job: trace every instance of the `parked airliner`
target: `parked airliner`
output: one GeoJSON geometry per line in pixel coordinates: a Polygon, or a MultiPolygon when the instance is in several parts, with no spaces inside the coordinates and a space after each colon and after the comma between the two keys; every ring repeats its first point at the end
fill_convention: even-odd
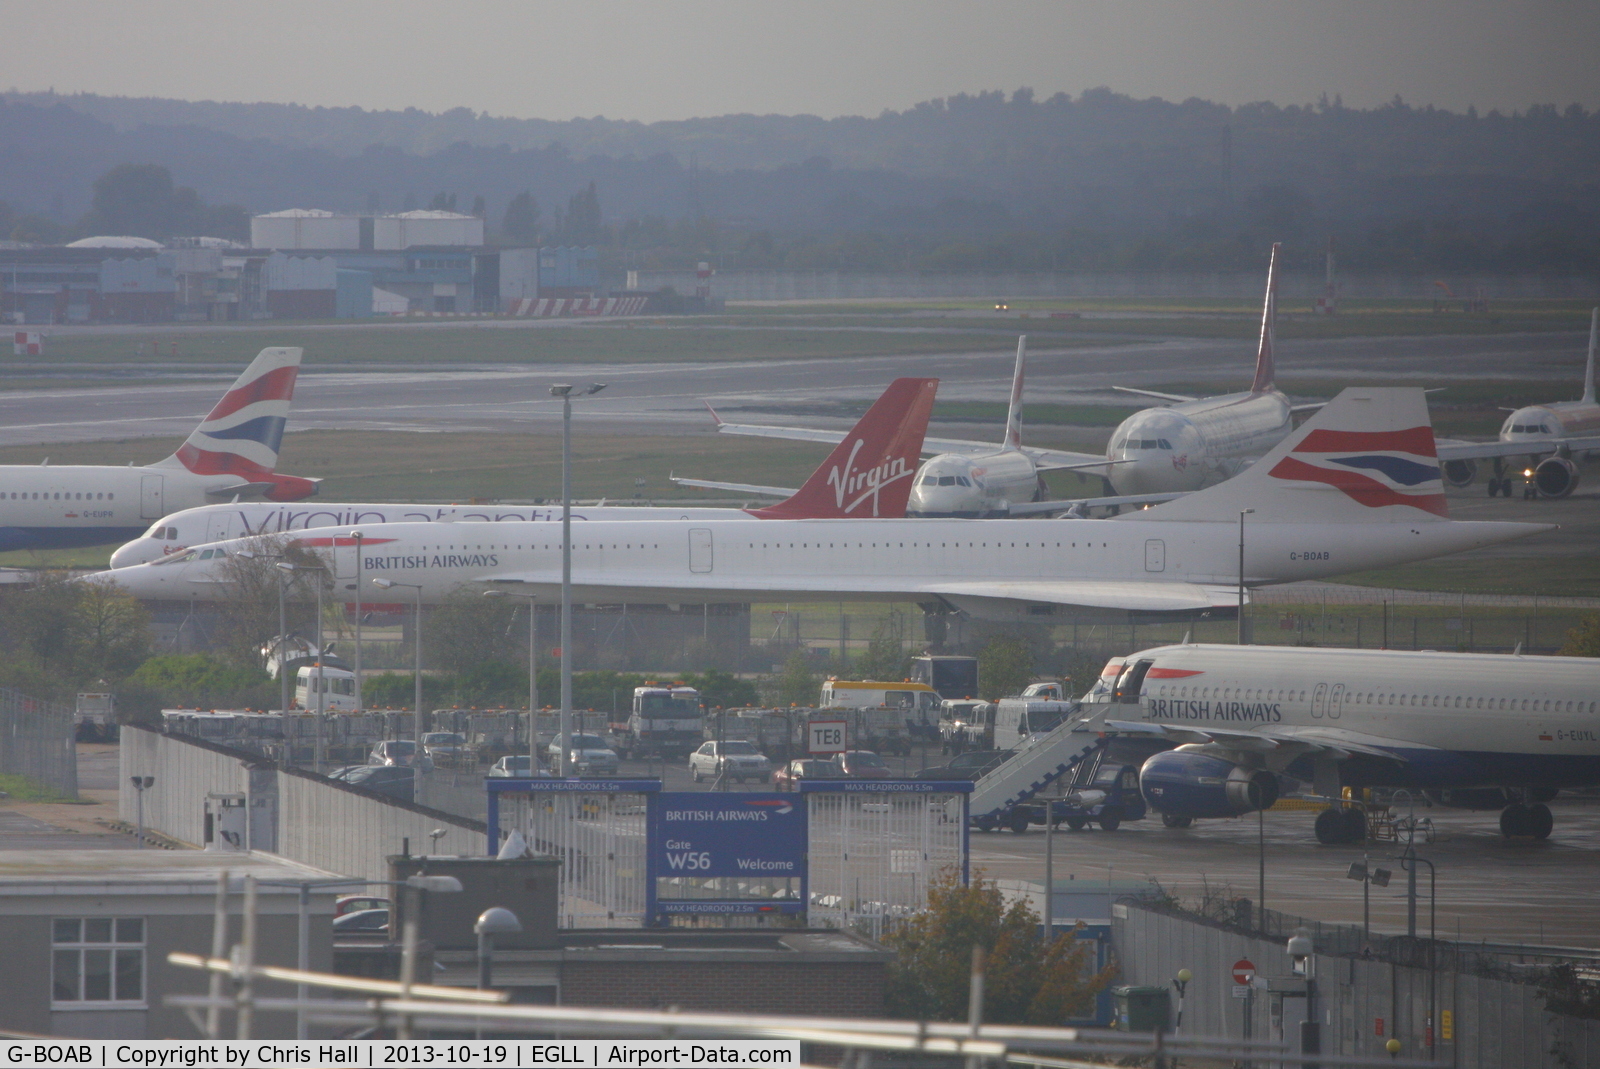
{"type": "Polygon", "coordinates": [[[1512,411],[1502,426],[1496,443],[1441,441],[1438,446],[1446,481],[1457,487],[1469,486],[1476,474],[1476,460],[1491,459],[1494,471],[1487,483],[1489,496],[1511,496],[1515,475],[1506,471],[1507,460],[1523,456],[1529,466],[1522,472],[1530,481],[1530,497],[1565,498],[1578,486],[1580,474],[1573,457],[1593,457],[1600,449],[1600,404],[1595,395],[1596,336],[1600,336],[1600,307],[1591,312],[1591,326],[1582,397],[1578,400],[1523,407],[1512,411]]]}
{"type": "Polygon", "coordinates": [[[299,347],[264,348],[178,450],[168,458],[147,466],[73,465],[0,465],[0,550],[70,548],[122,541],[137,536],[150,521],[172,510],[192,507],[221,498],[260,496],[279,502],[296,501],[317,493],[316,481],[274,472],[303,352],[299,347]]]}
{"type": "MultiPolygon", "coordinates": [[[[1086,701],[1086,712],[1099,712],[1108,731],[1158,736],[1176,746],[1143,762],[1139,789],[1169,827],[1185,827],[1195,819],[1235,816],[1274,804],[1280,774],[1312,783],[1316,794],[1337,801],[1345,788],[1390,787],[1422,791],[1441,804],[1477,809],[1499,808],[1502,834],[1546,839],[1554,824],[1547,802],[1561,788],[1600,786],[1600,660],[1590,658],[1315,648],[1186,644],[1149,649],[1111,661],[1086,701]]],[[[1316,836],[1324,843],[1360,841],[1366,834],[1363,810],[1333,802],[1316,820],[1316,836]]]]}
{"type": "MultiPolygon", "coordinates": [[[[629,520],[728,520],[867,516],[902,517],[938,385],[938,379],[903,378],[894,381],[804,485],[785,501],[763,508],[747,510],[719,507],[578,506],[571,511],[574,521],[629,520]]],[[[313,506],[288,506],[258,502],[238,502],[189,509],[163,517],[141,536],[118,548],[109,559],[113,569],[148,563],[204,543],[319,528],[399,522],[471,523],[562,520],[561,506],[478,506],[363,503],[319,503],[313,506]]]]}
{"type": "MultiPolygon", "coordinates": [[[[572,544],[574,597],[581,601],[613,603],[887,600],[940,601],[981,616],[1038,615],[1065,606],[1131,610],[1200,610],[1233,604],[1239,572],[1239,513],[1253,509],[1242,571],[1248,585],[1311,579],[1438,556],[1549,530],[1550,525],[1448,520],[1423,393],[1419,388],[1351,388],[1250,469],[1229,482],[1147,510],[1107,520],[952,520],[888,519],[778,520],[760,524],[721,520],[585,523],[572,544]]],[[[356,574],[420,584],[422,600],[437,602],[466,583],[516,584],[543,598],[560,590],[562,547],[554,524],[509,522],[496,524],[391,524],[327,529],[297,542],[329,552],[341,599],[353,600],[356,574]]],[[[251,545],[245,540],[221,543],[94,577],[120,584],[141,599],[224,598],[229,571],[225,557],[251,545]]]]}
{"type": "MultiPolygon", "coordinates": [[[[1026,336],[1020,341],[1003,444],[927,438],[924,449],[935,454],[918,470],[908,516],[1015,516],[1164,501],[1232,477],[1289,435],[1293,413],[1317,409],[1319,404],[1294,405],[1275,385],[1275,315],[1280,245],[1273,244],[1254,378],[1248,391],[1198,398],[1120,386],[1116,389],[1157,399],[1166,406],[1144,409],[1128,417],[1113,431],[1103,456],[1022,445],[1021,430],[1026,336]],[[1046,501],[1041,474],[1064,469],[1103,475],[1112,490],[1104,496],[1046,501]]],[[[726,423],[717,418],[717,429],[722,433],[836,442],[838,433],[814,429],[726,423]]]]}

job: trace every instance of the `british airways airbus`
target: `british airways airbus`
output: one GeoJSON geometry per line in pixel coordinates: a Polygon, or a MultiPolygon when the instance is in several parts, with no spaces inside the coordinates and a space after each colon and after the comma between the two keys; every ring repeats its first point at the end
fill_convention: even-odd
{"type": "Polygon", "coordinates": [[[316,494],[316,481],[274,473],[303,351],[300,347],[264,348],[178,450],[168,458],[147,466],[71,465],[0,465],[0,550],[82,547],[121,541],[137,536],[150,521],[174,509],[187,508],[220,498],[259,495],[273,501],[295,501],[316,494]]]}
{"type": "MultiPolygon", "coordinates": [[[[1449,520],[1422,391],[1415,388],[1348,389],[1253,467],[1235,479],[1166,504],[1108,520],[961,520],[885,519],[775,520],[759,524],[722,520],[585,523],[572,543],[574,597],[582,601],[643,603],[874,600],[941,601],[983,617],[1049,613],[1059,606],[1156,611],[1197,610],[1233,604],[1240,570],[1247,585],[1311,579],[1438,556],[1549,530],[1550,525],[1449,520]],[[1244,510],[1254,510],[1242,570],[1239,563],[1239,518],[1244,510]]],[[[356,574],[421,585],[422,600],[436,603],[464,584],[516,584],[541,597],[558,593],[563,561],[558,529],[549,523],[395,524],[327,529],[300,543],[328,551],[341,599],[354,600],[356,574]]],[[[226,597],[229,557],[251,542],[221,542],[160,561],[96,575],[148,600],[226,597]]]]}
{"type": "MultiPolygon", "coordinates": [[[[1176,747],[1147,758],[1140,772],[1140,791],[1169,827],[1186,827],[1195,819],[1236,816],[1274,804],[1280,773],[1311,782],[1317,795],[1338,801],[1344,788],[1391,787],[1425,791],[1438,803],[1474,809],[1499,809],[1502,834],[1546,839],[1554,824],[1547,802],[1559,789],[1600,786],[1600,661],[1593,658],[1185,644],[1149,649],[1111,661],[1085,703],[1091,717],[1103,717],[1106,730],[1160,738],[1176,747]]],[[[1361,841],[1366,833],[1363,810],[1335,801],[1316,818],[1316,835],[1324,843],[1361,841]]]]}
{"type": "MultiPolygon", "coordinates": [[[[1112,433],[1104,456],[1025,445],[1022,440],[1022,402],[1027,338],[1020,338],[1003,443],[999,444],[936,438],[925,439],[925,452],[935,453],[917,473],[907,515],[926,517],[989,517],[1035,515],[1089,507],[1134,505],[1167,500],[1235,476],[1291,433],[1294,413],[1320,408],[1320,404],[1295,405],[1275,385],[1275,321],[1280,245],[1272,246],[1254,378],[1247,391],[1200,398],[1125,387],[1115,389],[1156,399],[1164,406],[1144,409],[1126,418],[1112,433]],[[1041,474],[1065,469],[1104,476],[1112,490],[1105,496],[1046,501],[1041,474]]],[[[814,429],[725,423],[713,412],[720,433],[817,441],[838,441],[838,432],[814,429]]],[[[702,482],[693,484],[717,487],[724,484],[702,482]]]]}
{"type": "MultiPolygon", "coordinates": [[[[721,520],[874,517],[903,517],[939,379],[902,378],[894,381],[805,483],[785,501],[759,509],[614,506],[575,507],[572,519],[584,522],[626,520],[721,520]]],[[[142,536],[126,543],[111,554],[111,567],[121,568],[150,562],[185,551],[191,546],[242,537],[285,534],[292,531],[397,522],[475,523],[561,521],[560,506],[474,506],[362,503],[321,503],[305,506],[288,506],[266,502],[238,502],[187,509],[161,518],[142,536]]]]}

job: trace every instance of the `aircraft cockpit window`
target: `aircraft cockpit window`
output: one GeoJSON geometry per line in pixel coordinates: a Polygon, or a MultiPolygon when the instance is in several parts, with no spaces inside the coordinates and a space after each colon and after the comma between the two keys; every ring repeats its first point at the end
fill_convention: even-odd
{"type": "Polygon", "coordinates": [[[970,487],[972,484],[968,478],[963,476],[957,476],[957,482],[959,486],[970,487]]]}
{"type": "Polygon", "coordinates": [[[162,566],[176,564],[195,560],[197,556],[197,551],[191,550],[180,554],[164,557],[162,559],[150,562],[152,566],[162,566]]]}
{"type": "Polygon", "coordinates": [[[951,486],[956,485],[956,476],[941,476],[939,479],[939,485],[944,486],[951,486]]]}
{"type": "Polygon", "coordinates": [[[1173,448],[1169,440],[1163,439],[1159,439],[1159,449],[1171,451],[1173,448]]]}
{"type": "Polygon", "coordinates": [[[1542,424],[1538,428],[1539,432],[1547,434],[1552,433],[1548,425],[1542,424]]]}
{"type": "Polygon", "coordinates": [[[939,480],[937,476],[928,475],[923,477],[920,481],[921,485],[934,486],[938,485],[939,480]]]}

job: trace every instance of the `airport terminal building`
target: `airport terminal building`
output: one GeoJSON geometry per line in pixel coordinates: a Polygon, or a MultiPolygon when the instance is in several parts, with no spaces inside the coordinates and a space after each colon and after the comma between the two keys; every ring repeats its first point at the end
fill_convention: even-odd
{"type": "Polygon", "coordinates": [[[445,211],[422,210],[389,215],[340,214],[316,209],[293,209],[252,217],[250,246],[213,237],[175,238],[165,243],[129,236],[91,236],[61,247],[0,243],[0,311],[14,325],[348,319],[389,316],[532,315],[614,315],[643,313],[650,295],[615,293],[603,283],[596,249],[575,247],[501,248],[486,244],[482,218],[445,211]]]}

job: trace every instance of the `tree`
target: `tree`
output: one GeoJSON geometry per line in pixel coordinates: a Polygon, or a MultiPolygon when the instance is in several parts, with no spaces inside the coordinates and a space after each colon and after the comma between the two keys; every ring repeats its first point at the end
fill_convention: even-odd
{"type": "Polygon", "coordinates": [[[576,245],[592,244],[601,238],[602,214],[595,181],[590,181],[585,189],[574,194],[570,199],[565,218],[565,226],[569,241],[576,245]]]}
{"type": "Polygon", "coordinates": [[[1600,657],[1600,613],[1582,618],[1578,626],[1568,631],[1565,643],[1559,651],[1560,656],[1600,657]]]}
{"type": "Polygon", "coordinates": [[[212,708],[232,706],[262,707],[276,700],[276,687],[271,685],[265,671],[258,666],[242,666],[208,654],[169,654],[149,658],[129,677],[132,683],[153,693],[166,706],[212,708]]]}
{"type": "Polygon", "coordinates": [[[137,600],[110,581],[98,579],[80,583],[73,611],[75,669],[86,678],[120,679],[132,673],[149,655],[149,614],[137,600]]]}
{"type": "Polygon", "coordinates": [[[788,657],[777,681],[777,704],[782,705],[813,705],[818,701],[820,682],[819,677],[811,670],[805,650],[797,650],[788,657]]]}
{"type": "Polygon", "coordinates": [[[334,573],[329,562],[290,538],[263,536],[248,540],[239,550],[233,551],[218,570],[226,593],[216,604],[219,620],[216,636],[222,658],[235,666],[261,668],[263,661],[261,650],[279,631],[280,582],[290,582],[283,597],[294,606],[289,629],[315,624],[314,611],[306,611],[315,600],[315,582],[327,584],[334,573]],[[310,571],[295,572],[291,583],[275,565],[285,562],[310,571]]]}
{"type": "Polygon", "coordinates": [[[194,189],[175,186],[168,168],[154,164],[129,164],[118,165],[94,181],[91,211],[80,226],[90,233],[131,235],[157,239],[169,237],[190,222],[203,206],[194,189]]]}
{"type": "Polygon", "coordinates": [[[429,210],[455,212],[458,197],[455,193],[448,193],[440,192],[435,194],[429,204],[429,210]]]}
{"type": "Polygon", "coordinates": [[[857,669],[862,679],[889,681],[898,681],[907,677],[909,665],[904,645],[905,616],[896,609],[880,620],[869,642],[865,656],[858,662],[857,669]]]}
{"type": "Polygon", "coordinates": [[[517,606],[511,598],[484,598],[480,589],[463,584],[445,597],[425,621],[424,643],[431,661],[445,672],[464,673],[486,661],[516,663],[519,643],[513,641],[510,634],[517,606]]]}
{"type": "Polygon", "coordinates": [[[989,700],[1019,693],[1033,679],[1035,672],[1033,653],[1026,641],[1014,634],[1000,633],[991,638],[978,653],[980,695],[989,700]]]}
{"type": "Polygon", "coordinates": [[[528,245],[536,245],[538,241],[539,206],[531,191],[525,190],[514,196],[508,205],[502,223],[502,230],[506,238],[512,241],[528,245]]]}
{"type": "Polygon", "coordinates": [[[967,1017],[970,965],[973,946],[981,947],[985,954],[984,1022],[1059,1025],[1070,1017],[1086,1015],[1096,994],[1112,980],[1114,966],[1094,972],[1091,944],[1068,933],[1050,938],[1043,932],[1040,918],[1023,899],[1006,906],[997,884],[976,874],[970,885],[963,885],[954,867],[940,872],[930,884],[928,907],[890,930],[883,941],[898,953],[887,977],[886,994],[891,1013],[898,1016],[953,1021],[967,1017]]]}
{"type": "Polygon", "coordinates": [[[729,708],[755,706],[760,702],[755,684],[722,670],[711,669],[702,675],[689,674],[684,677],[684,682],[700,691],[705,705],[709,708],[729,708]]]}

